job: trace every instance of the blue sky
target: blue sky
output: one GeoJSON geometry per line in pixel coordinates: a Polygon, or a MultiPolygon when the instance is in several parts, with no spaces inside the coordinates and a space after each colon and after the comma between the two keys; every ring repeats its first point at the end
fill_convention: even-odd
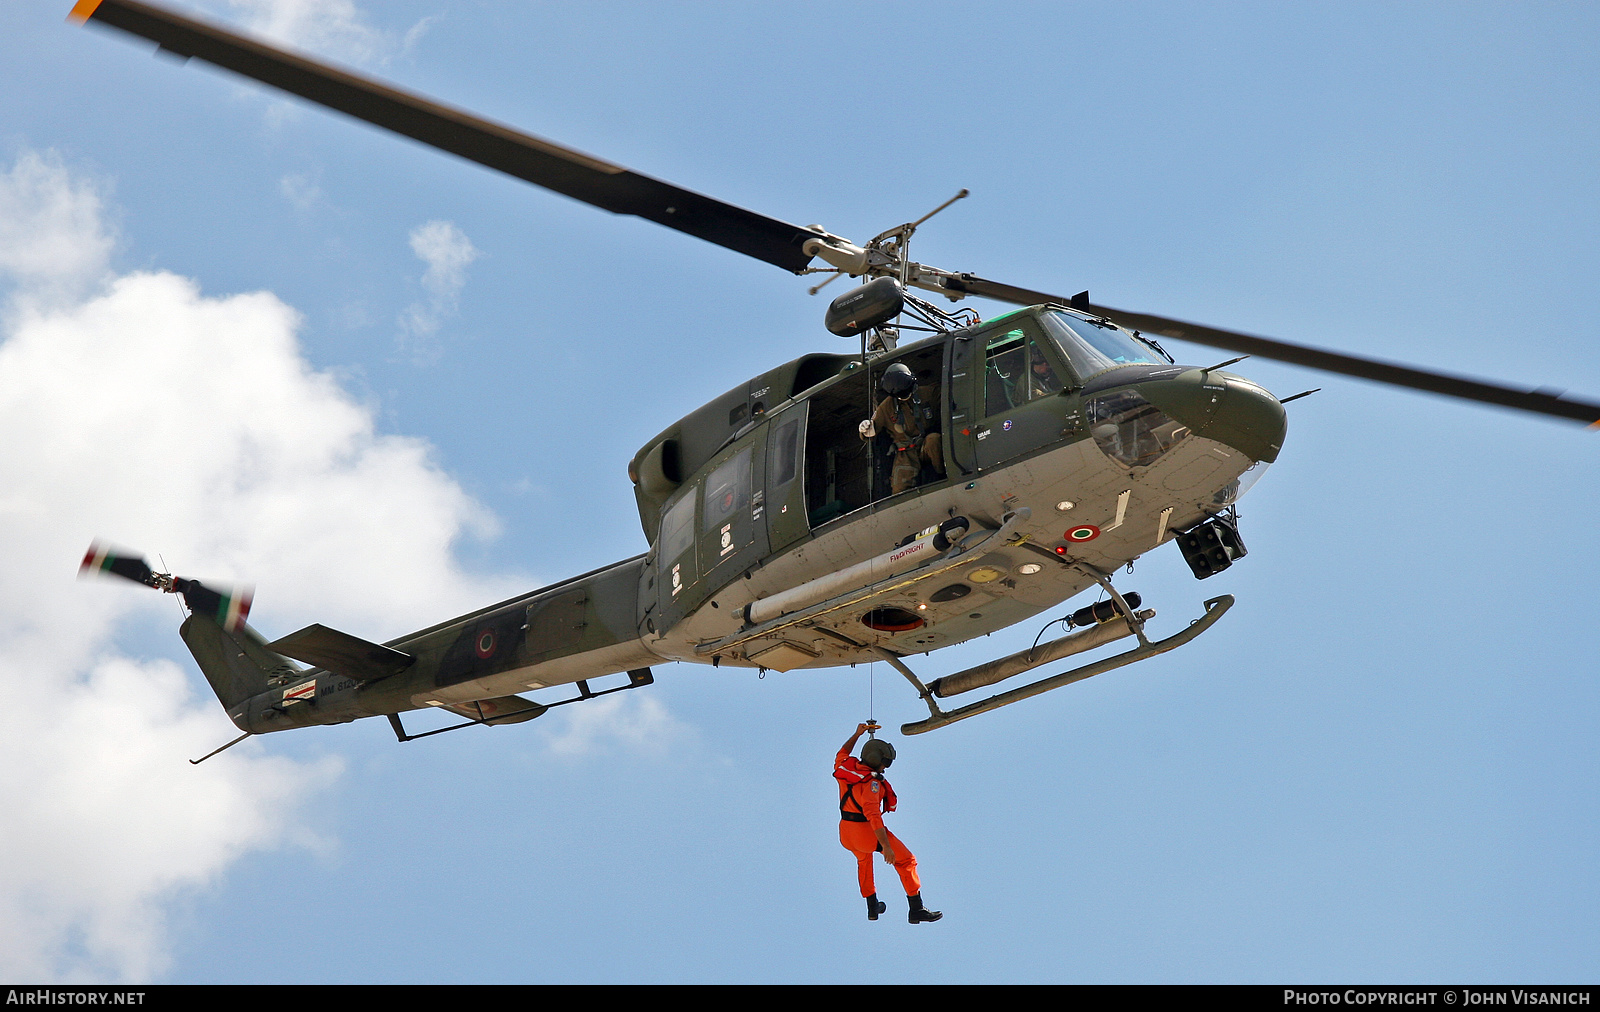
{"type": "MultiPolygon", "coordinates": [[[[832,751],[865,716],[892,726],[916,717],[916,699],[883,667],[755,676],[686,666],[658,666],[656,686],[536,722],[400,744],[376,721],[269,737],[219,759],[216,788],[263,825],[218,840],[189,875],[129,868],[136,904],[102,905],[0,877],[6,909],[61,906],[19,967],[169,981],[1592,981],[1599,949],[1594,435],[1581,427],[1250,361],[1237,368],[1281,395],[1321,386],[1292,409],[1281,461],[1240,505],[1249,558],[1201,586],[1169,547],[1139,561],[1123,589],[1138,589],[1168,632],[1231,592],[1237,607],[1184,650],[925,736],[901,740],[892,827],[915,851],[944,922],[911,928],[897,915],[868,925],[836,839],[832,751]]],[[[963,186],[973,195],[923,228],[913,254],[925,262],[1098,302],[1600,399],[1595,289],[1600,19],[1585,5],[368,4],[306,46],[460,107],[797,224],[861,239],[924,213],[963,186]]],[[[370,419],[372,432],[321,452],[358,462],[332,479],[267,468],[262,494],[302,512],[271,539],[245,517],[254,457],[150,457],[205,478],[178,479],[165,512],[126,516],[131,501],[164,494],[132,486],[50,485],[61,506],[27,530],[61,545],[117,537],[152,553],[182,548],[194,573],[257,581],[256,622],[270,636],[312,620],[379,639],[643,550],[625,463],[648,438],[704,401],[768,367],[812,350],[840,350],[821,326],[824,301],[771,267],[634,219],[621,219],[260,90],[198,65],[151,58],[144,45],[62,22],[68,4],[30,2],[0,12],[0,156],[98,194],[105,276],[191,278],[203,309],[248,292],[314,382],[283,375],[286,460],[331,432],[333,417],[370,419]],[[447,221],[475,253],[428,284],[411,235],[447,221]],[[326,527],[338,544],[293,554],[326,527]]],[[[44,568],[7,579],[61,579],[47,606],[95,627],[95,654],[188,681],[184,728],[124,726],[110,740],[143,752],[170,805],[214,834],[217,809],[185,808],[186,759],[232,736],[176,635],[168,604],[69,582],[76,557],[10,554],[44,568]]],[[[918,659],[926,678],[1023,647],[1036,624],[918,659]]],[[[93,824],[114,852],[147,853],[151,868],[175,851],[157,829],[129,819],[93,824]]],[[[152,394],[126,416],[129,443],[188,401],[163,394],[163,372],[120,363],[152,394]]],[[[7,341],[21,348],[39,281],[11,260],[7,341]]],[[[169,367],[196,399],[235,378],[179,355],[169,367]]],[[[67,814],[104,803],[89,772],[52,791],[67,814]]],[[[61,669],[62,693],[96,684],[92,658],[61,669]]],[[[238,24],[293,4],[211,5],[238,24]]],[[[53,849],[50,830],[11,843],[10,861],[53,849]]],[[[15,771],[2,786],[12,800],[46,789],[15,771]]],[[[1180,361],[1209,365],[1226,354],[1172,346],[1180,361]]],[[[6,680],[26,687],[31,670],[9,656],[6,680]]],[[[70,436],[87,414],[66,411],[52,431],[70,436]]]]}

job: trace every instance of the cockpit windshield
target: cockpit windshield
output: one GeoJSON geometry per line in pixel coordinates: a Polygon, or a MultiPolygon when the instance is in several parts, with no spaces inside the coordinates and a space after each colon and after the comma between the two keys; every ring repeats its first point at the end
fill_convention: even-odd
{"type": "Polygon", "coordinates": [[[1166,364],[1153,349],[1125,331],[1110,324],[1088,320],[1057,311],[1041,314],[1047,331],[1066,356],[1081,381],[1103,372],[1128,365],[1145,364],[1157,365],[1166,364]]]}

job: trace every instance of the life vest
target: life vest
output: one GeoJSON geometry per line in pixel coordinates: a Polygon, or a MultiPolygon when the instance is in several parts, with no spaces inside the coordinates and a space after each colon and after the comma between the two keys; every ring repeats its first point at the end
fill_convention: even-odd
{"type": "Polygon", "coordinates": [[[848,757],[836,766],[833,776],[844,784],[839,803],[841,821],[869,822],[860,801],[855,796],[854,792],[857,785],[871,781],[881,784],[882,791],[881,798],[882,812],[892,812],[896,807],[897,799],[892,787],[882,775],[854,757],[848,757]],[[854,812],[846,808],[847,803],[853,807],[854,812]]]}
{"type": "Polygon", "coordinates": [[[919,449],[924,435],[919,417],[921,404],[914,396],[906,401],[896,401],[894,405],[894,425],[890,433],[893,446],[892,452],[897,453],[910,452],[919,449]],[[905,435],[905,439],[894,438],[893,428],[897,428],[905,435]]]}

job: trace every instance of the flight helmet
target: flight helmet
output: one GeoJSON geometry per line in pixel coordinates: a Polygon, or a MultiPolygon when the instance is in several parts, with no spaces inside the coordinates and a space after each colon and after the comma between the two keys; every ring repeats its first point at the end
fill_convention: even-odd
{"type": "Polygon", "coordinates": [[[894,747],[886,741],[878,739],[869,739],[861,748],[860,758],[863,763],[879,771],[887,769],[894,759],[896,755],[894,747]]]}
{"type": "Polygon", "coordinates": [[[895,363],[887,368],[880,380],[880,389],[886,394],[902,400],[909,398],[916,386],[916,379],[909,367],[902,363],[895,363]]]}

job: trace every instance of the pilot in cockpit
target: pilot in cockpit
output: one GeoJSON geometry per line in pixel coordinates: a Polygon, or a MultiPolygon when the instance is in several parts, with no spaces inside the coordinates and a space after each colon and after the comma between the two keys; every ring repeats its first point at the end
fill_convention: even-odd
{"type": "Polygon", "coordinates": [[[1030,359],[1029,369],[1019,378],[1014,401],[1018,405],[1040,397],[1060,392],[1063,388],[1063,384],[1037,345],[1029,340],[1028,347],[1030,359]]]}

